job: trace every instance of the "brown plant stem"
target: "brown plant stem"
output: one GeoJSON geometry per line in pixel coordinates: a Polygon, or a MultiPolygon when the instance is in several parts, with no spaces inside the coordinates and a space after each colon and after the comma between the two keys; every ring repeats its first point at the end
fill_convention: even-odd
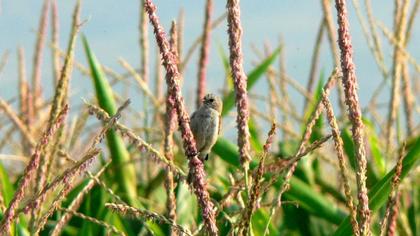
{"type": "Polygon", "coordinates": [[[141,77],[147,85],[149,78],[149,50],[148,33],[148,29],[147,16],[143,6],[145,1],[141,0],[140,3],[140,10],[139,30],[140,38],[139,36],[140,54],[141,61],[140,65],[141,77]]]}
{"type": "Polygon", "coordinates": [[[334,147],[336,151],[340,169],[340,175],[343,182],[344,191],[346,198],[346,204],[350,212],[350,219],[352,227],[353,234],[357,236],[359,235],[357,217],[357,210],[354,205],[351,189],[349,181],[349,177],[348,171],[346,167],[346,163],[345,158],[343,147],[343,142],[341,137],[341,133],[338,126],[334,113],[332,105],[327,96],[323,90],[322,97],[322,101],[324,105],[328,122],[331,128],[334,142],[334,147]]]}
{"type": "MultiPolygon", "coordinates": [[[[173,161],[173,155],[172,148],[174,144],[173,139],[173,134],[176,128],[176,123],[177,117],[174,98],[169,88],[166,95],[166,109],[164,143],[164,155],[168,161],[173,161]]],[[[166,177],[165,184],[167,195],[167,201],[166,205],[168,217],[174,222],[176,222],[176,202],[174,177],[172,171],[168,171],[166,177]]],[[[176,49],[177,51],[176,43],[177,37],[176,30],[176,24],[173,20],[171,27],[170,34],[170,44],[172,52],[177,56],[176,49]]],[[[177,231],[171,226],[171,235],[175,236],[177,231]]]]}
{"type": "MultiPolygon", "coordinates": [[[[279,62],[278,75],[279,83],[279,88],[281,96],[281,99],[289,109],[291,111],[295,111],[290,103],[290,100],[288,94],[287,87],[287,83],[286,78],[287,80],[286,65],[285,48],[283,39],[281,39],[279,43],[279,47],[283,50],[280,51],[279,62]]],[[[283,122],[286,126],[290,124],[289,122],[289,118],[288,113],[284,112],[283,113],[282,120],[283,122]]],[[[285,130],[283,133],[283,139],[286,140],[288,139],[288,134],[285,130]]]]}
{"type": "Polygon", "coordinates": [[[405,148],[405,142],[399,152],[399,153],[394,175],[392,180],[391,191],[389,195],[385,213],[382,220],[380,226],[381,224],[380,236],[390,235],[394,235],[395,232],[396,216],[398,213],[398,205],[400,194],[398,188],[400,184],[400,179],[402,172],[405,148]]]}
{"type": "Polygon", "coordinates": [[[135,208],[131,206],[124,204],[106,203],[105,206],[106,207],[119,214],[130,217],[134,218],[138,218],[147,220],[151,220],[170,225],[175,228],[179,232],[186,235],[191,235],[191,232],[187,229],[173,221],[165,217],[154,212],[149,211],[147,210],[135,208]]]}
{"type": "Polygon", "coordinates": [[[198,82],[197,91],[196,106],[197,110],[200,107],[202,99],[205,95],[206,91],[206,74],[210,51],[211,33],[211,19],[213,8],[213,0],[207,0],[205,10],[205,17],[203,29],[204,30],[201,45],[199,64],[198,73],[198,82]]]}
{"type": "Polygon", "coordinates": [[[406,119],[406,128],[407,136],[409,136],[413,135],[414,131],[414,124],[415,124],[413,116],[414,113],[413,110],[415,107],[415,99],[412,92],[412,88],[410,78],[408,66],[409,65],[405,62],[402,66],[402,90],[403,96],[404,108],[406,119]]]}
{"type": "Polygon", "coordinates": [[[37,114],[37,112],[42,100],[41,98],[42,94],[41,72],[42,62],[43,51],[45,43],[48,23],[48,13],[50,5],[50,0],[44,0],[43,6],[38,29],[34,56],[33,61],[32,87],[33,101],[34,114],[37,114]]]}
{"type": "Polygon", "coordinates": [[[342,82],[344,86],[346,104],[348,107],[349,119],[352,125],[352,136],[355,147],[355,153],[357,165],[356,171],[357,193],[359,203],[358,204],[359,234],[363,236],[371,234],[370,227],[370,211],[368,203],[369,202],[367,192],[366,181],[367,163],[364,142],[364,128],[357,90],[357,80],[355,72],[355,66],[353,62],[353,53],[349,26],[347,12],[346,0],[335,0],[337,12],[338,32],[339,37],[338,41],[341,53],[341,66],[343,75],[342,82]]]}
{"type": "Polygon", "coordinates": [[[0,109],[4,111],[4,114],[8,116],[9,118],[17,128],[18,128],[22,135],[25,139],[31,146],[35,146],[36,143],[29,130],[25,124],[18,116],[13,110],[13,108],[4,100],[0,98],[0,109]]]}
{"type": "MultiPolygon", "coordinates": [[[[380,39],[375,26],[375,21],[371,4],[371,0],[365,0],[365,6],[367,13],[368,19],[368,23],[371,34],[371,39],[370,41],[367,33],[365,33],[369,44],[371,44],[370,48],[372,52],[380,70],[384,79],[386,79],[388,75],[388,71],[385,65],[384,60],[380,39]]],[[[367,31],[367,29],[363,31],[367,31]]]]}
{"type": "MultiPolygon", "coordinates": [[[[95,185],[96,183],[95,179],[99,179],[99,178],[104,172],[110,162],[109,162],[103,166],[97,173],[94,177],[88,170],[87,172],[89,175],[91,179],[89,181],[86,185],[77,195],[67,208],[68,210],[75,211],[79,208],[82,203],[84,199],[84,198],[95,185]]],[[[50,234],[52,236],[58,236],[61,234],[64,227],[68,222],[71,218],[73,216],[69,212],[65,212],[56,223],[54,228],[50,234]]]]}
{"type": "MultiPolygon", "coordinates": [[[[394,49],[392,72],[392,82],[391,99],[390,97],[388,116],[386,128],[386,152],[388,155],[392,148],[394,136],[394,132],[393,125],[395,123],[399,107],[400,99],[400,95],[397,93],[400,91],[402,71],[403,67],[403,62],[405,58],[399,47],[395,44],[394,49]]],[[[400,1],[395,1],[395,18],[394,20],[395,36],[398,45],[405,45],[405,35],[407,24],[407,16],[409,4],[409,0],[405,0],[400,3],[400,1]],[[399,4],[403,4],[400,7],[399,4]]]]}
{"type": "MultiPolygon", "coordinates": [[[[327,37],[330,45],[334,68],[338,67],[340,64],[340,59],[337,44],[336,45],[337,39],[335,25],[334,26],[332,11],[330,5],[331,0],[321,0],[321,3],[323,11],[325,21],[325,25],[327,33],[327,37]]],[[[339,84],[337,84],[337,89],[339,101],[339,106],[341,114],[345,114],[346,111],[344,97],[344,91],[342,86],[339,82],[339,84]]]]}
{"type": "Polygon", "coordinates": [[[55,48],[59,48],[59,20],[58,11],[57,0],[52,0],[51,3],[51,23],[52,27],[51,31],[52,43],[53,47],[52,52],[52,58],[54,77],[55,75],[54,85],[56,86],[58,79],[59,81],[60,75],[60,58],[59,51],[54,49],[55,48]]]}
{"type": "Polygon", "coordinates": [[[251,217],[254,212],[257,208],[258,200],[261,195],[261,183],[265,169],[264,171],[265,160],[268,155],[269,150],[273,142],[276,132],[276,127],[275,123],[273,123],[270,130],[265,144],[264,145],[262,156],[259,163],[251,190],[249,199],[247,207],[244,209],[244,213],[241,221],[239,225],[239,235],[248,235],[250,229],[251,217]]]}
{"type": "MultiPolygon", "coordinates": [[[[117,121],[115,121],[115,127],[120,134],[121,132],[121,136],[126,137],[130,140],[133,146],[137,148],[141,151],[147,150],[157,159],[154,159],[158,161],[165,165],[165,167],[170,169],[178,178],[185,179],[186,177],[185,173],[179,167],[175,166],[173,162],[167,159],[157,150],[153,148],[150,144],[146,143],[143,139],[138,136],[131,130],[117,121]]],[[[98,119],[106,123],[110,122],[111,118],[107,112],[100,108],[94,105],[87,103],[90,114],[94,114],[98,119]]]]}
{"type": "Polygon", "coordinates": [[[26,167],[22,178],[19,183],[12,200],[11,200],[7,209],[4,213],[3,219],[0,222],[0,235],[9,233],[10,226],[13,222],[16,217],[16,211],[19,204],[24,197],[25,191],[28,187],[29,182],[31,181],[34,173],[38,168],[41,156],[41,151],[48,143],[50,139],[59,128],[62,124],[68,112],[68,106],[65,106],[63,110],[59,114],[56,120],[53,125],[48,128],[42,135],[40,140],[35,148],[30,161],[26,167]]]}
{"type": "MultiPolygon", "coordinates": [[[[27,81],[26,74],[25,55],[23,47],[19,47],[18,52],[19,74],[19,103],[21,118],[25,130],[30,133],[31,131],[30,127],[29,112],[30,105],[29,104],[30,94],[30,90],[29,85],[27,81]]],[[[22,132],[22,138],[23,152],[26,156],[30,154],[30,149],[31,145],[28,141],[22,132]]]]}
{"type": "MultiPolygon", "coordinates": [[[[242,30],[240,18],[240,9],[239,0],[228,0],[227,3],[228,18],[227,16],[228,24],[229,45],[230,55],[230,64],[232,73],[232,77],[234,81],[235,95],[235,101],[237,108],[237,116],[236,120],[238,129],[238,144],[241,164],[245,172],[246,182],[248,181],[249,162],[251,161],[250,153],[250,140],[249,142],[250,135],[248,125],[249,113],[249,109],[247,91],[247,77],[243,69],[242,39],[242,30]]],[[[248,187],[248,184],[245,185],[248,187]]]]}
{"type": "Polygon", "coordinates": [[[325,25],[327,33],[328,40],[330,44],[330,48],[334,64],[334,68],[335,67],[339,66],[340,62],[339,54],[338,49],[336,43],[336,31],[333,20],[332,12],[330,6],[330,0],[321,0],[324,17],[325,21],[325,25]]]}
{"type": "Polygon", "coordinates": [[[40,208],[48,192],[56,190],[58,186],[63,185],[65,186],[72,182],[71,180],[77,175],[86,170],[86,168],[90,165],[93,160],[100,152],[100,148],[90,148],[84,155],[81,161],[77,162],[74,166],[66,170],[49,183],[44,186],[39,192],[28,201],[22,209],[23,212],[27,212],[32,209],[36,208],[40,208]]]}
{"type": "Polygon", "coordinates": [[[181,10],[179,12],[177,20],[177,49],[177,53],[179,60],[179,64],[178,64],[181,75],[182,74],[184,66],[184,64],[180,65],[182,56],[183,58],[184,42],[184,37],[185,17],[185,13],[184,8],[181,8],[181,10]]]}
{"type": "MultiPolygon", "coordinates": [[[[75,7],[73,14],[73,19],[69,42],[68,44],[67,55],[61,72],[60,77],[57,83],[48,121],[47,128],[48,129],[53,126],[56,119],[60,110],[63,105],[68,103],[68,99],[69,81],[70,80],[73,67],[74,49],[76,40],[76,36],[79,29],[80,1],[78,1],[75,7]]],[[[48,171],[48,166],[50,166],[51,158],[56,150],[52,150],[53,152],[47,155],[40,159],[39,167],[37,171],[36,182],[36,192],[39,192],[41,187],[42,187],[47,179],[48,171]]],[[[32,219],[30,223],[34,223],[33,219],[39,209],[35,207],[32,213],[32,219]]],[[[41,152],[46,153],[47,144],[41,152]]],[[[61,137],[57,134],[56,141],[58,141],[61,137]]],[[[63,134],[61,129],[58,134],[63,134]]]]}
{"type": "MultiPolygon", "coordinates": [[[[313,87],[317,76],[317,71],[319,64],[319,60],[322,41],[323,33],[324,35],[326,21],[324,17],[319,24],[319,26],[313,51],[311,62],[310,72],[308,80],[306,89],[309,94],[312,94],[313,87]]],[[[306,113],[309,102],[309,101],[308,97],[307,99],[306,97],[304,105],[304,111],[303,109],[304,114],[306,113]]]]}
{"type": "Polygon", "coordinates": [[[198,199],[199,204],[201,208],[202,217],[209,234],[214,235],[218,235],[218,230],[217,228],[213,210],[213,204],[210,200],[210,196],[207,190],[206,175],[204,168],[204,164],[197,157],[198,152],[197,151],[194,138],[189,125],[189,116],[185,108],[183,98],[179,84],[181,76],[178,69],[176,57],[172,52],[164,31],[156,14],[156,7],[151,0],[145,0],[145,8],[149,16],[150,23],[152,24],[157,42],[162,56],[164,66],[167,72],[166,79],[167,85],[173,95],[178,116],[178,121],[182,136],[185,153],[189,160],[189,176],[192,178],[190,184],[198,199]]]}
{"type": "Polygon", "coordinates": [[[106,229],[108,233],[112,233],[111,232],[117,235],[124,236],[126,236],[127,235],[123,232],[119,230],[113,225],[111,225],[107,223],[104,221],[99,220],[96,218],[89,216],[86,215],[71,209],[60,207],[62,206],[58,206],[57,209],[64,212],[64,214],[65,214],[78,217],[79,218],[84,220],[84,221],[93,223],[103,227],[106,229]]]}

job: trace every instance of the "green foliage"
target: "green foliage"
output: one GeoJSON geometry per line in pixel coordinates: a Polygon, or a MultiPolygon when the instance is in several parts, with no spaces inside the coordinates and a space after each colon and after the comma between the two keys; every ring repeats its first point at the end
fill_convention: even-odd
{"type": "MultiPolygon", "coordinates": [[[[123,194],[123,199],[126,199],[131,205],[138,206],[136,198],[137,194],[136,187],[136,173],[133,165],[128,165],[127,163],[130,159],[129,154],[122,140],[114,130],[109,130],[106,136],[109,149],[111,153],[112,163],[112,169],[114,169],[115,177],[114,181],[123,194]]],[[[101,108],[105,110],[108,114],[113,115],[116,113],[116,107],[111,87],[105,77],[100,64],[91,50],[85,37],[83,37],[83,42],[89,64],[92,77],[94,84],[98,102],[101,108]]]]}
{"type": "MultiPolygon", "coordinates": [[[[253,70],[247,75],[248,80],[247,81],[247,89],[250,90],[261,77],[265,74],[269,67],[274,61],[279,54],[281,49],[282,48],[278,48],[268,57],[264,60],[253,70]]],[[[234,107],[235,101],[235,92],[231,91],[228,95],[223,98],[223,107],[222,116],[224,116],[234,107]]]]}
{"type": "MultiPolygon", "coordinates": [[[[352,231],[346,206],[346,198],[341,188],[342,182],[336,180],[340,170],[337,166],[336,153],[330,140],[320,148],[309,153],[300,160],[290,180],[290,188],[283,194],[281,207],[273,208],[273,203],[277,199],[280,189],[284,184],[284,175],[290,169],[281,166],[296,153],[308,120],[320,101],[325,80],[325,74],[322,70],[315,90],[308,95],[306,91],[300,91],[301,86],[290,78],[285,87],[286,93],[281,87],[278,99],[289,97],[291,101],[276,101],[286,105],[273,108],[280,114],[274,122],[282,122],[287,115],[289,123],[283,122],[298,135],[286,135],[280,140],[278,134],[269,153],[265,157],[265,168],[262,176],[260,194],[250,220],[250,236],[296,235],[351,235],[352,231]],[[287,108],[295,105],[295,96],[287,94],[290,85],[310,100],[302,114],[290,114],[287,108]],[[272,173],[270,168],[275,161],[278,165],[280,173],[272,173]],[[271,215],[271,209],[277,210],[271,215]]],[[[90,190],[86,194],[83,190],[93,177],[80,175],[59,207],[66,208],[83,193],[83,199],[76,211],[81,215],[73,215],[62,231],[63,236],[88,235],[108,235],[110,226],[128,236],[145,235],[170,235],[171,224],[161,218],[168,218],[166,186],[168,167],[155,163],[154,154],[147,148],[141,151],[137,150],[137,143],[126,144],[114,128],[106,133],[106,146],[110,152],[103,152],[100,162],[93,165],[92,172],[105,165],[108,155],[112,161],[90,190]],[[105,203],[122,203],[143,210],[150,210],[158,220],[152,221],[150,216],[124,216],[105,207],[105,203]]],[[[240,162],[238,147],[234,141],[220,136],[211,151],[218,156],[205,163],[207,189],[215,206],[221,211],[217,216],[217,224],[220,235],[235,234],[246,209],[249,205],[251,192],[245,186],[245,174],[240,162]],[[227,204],[221,210],[220,205],[225,199],[227,204]],[[236,191],[233,195],[226,199],[227,194],[236,191]]],[[[390,194],[395,168],[389,170],[395,161],[396,150],[387,151],[385,132],[379,121],[368,119],[370,106],[363,114],[367,160],[367,186],[369,190],[369,205],[372,212],[372,223],[373,235],[378,234],[380,221],[390,194]]],[[[50,152],[47,147],[41,151],[42,158],[56,158],[51,164],[51,169],[58,173],[48,173],[47,184],[70,166],[66,157],[77,158],[91,137],[92,130],[86,117],[79,117],[73,124],[68,118],[63,130],[62,140],[53,140],[61,150],[50,152]],[[52,152],[58,156],[49,157],[52,152]],[[67,139],[66,134],[73,135],[67,139]]],[[[147,141],[154,149],[163,154],[164,118],[163,110],[164,98],[150,93],[155,99],[143,99],[142,109],[135,107],[122,113],[128,118],[141,119],[140,126],[128,128],[147,141]]],[[[87,39],[83,36],[83,45],[89,69],[89,75],[95,91],[97,104],[111,116],[117,112],[117,91],[107,79],[102,67],[88,43],[87,39]]],[[[177,224],[195,232],[203,223],[200,206],[194,192],[186,181],[175,176],[175,189],[177,224]]],[[[418,235],[420,230],[419,204],[420,190],[419,186],[403,186],[398,229],[409,235],[418,235]]],[[[407,142],[401,179],[409,177],[410,184],[415,183],[417,177],[408,176],[418,168],[420,153],[420,136],[414,132],[405,134],[402,127],[404,116],[398,111],[396,115],[396,144],[407,142]]],[[[250,114],[249,123],[251,154],[250,171],[255,173],[261,159],[266,136],[267,118],[260,119],[260,113],[250,114]]],[[[273,65],[280,55],[282,47],[278,47],[268,56],[259,61],[247,75],[247,88],[250,93],[269,70],[285,79],[283,67],[277,68],[273,65]]],[[[348,169],[350,173],[350,183],[352,190],[357,188],[354,177],[357,168],[356,151],[348,119],[343,115],[338,120],[348,169]]],[[[220,44],[218,50],[225,74],[222,117],[227,117],[235,106],[235,92],[228,55],[220,44]]],[[[0,161],[0,210],[8,206],[16,191],[15,187],[22,176],[6,169],[0,161]]],[[[171,150],[174,156],[174,165],[185,172],[189,171],[179,132],[175,132],[171,150]]],[[[312,131],[307,147],[332,132],[325,123],[325,115],[321,114],[312,131]]],[[[28,224],[32,217],[19,212],[19,220],[15,220],[11,228],[12,235],[25,236],[30,235],[28,224]]],[[[23,136],[12,132],[10,145],[2,140],[0,150],[17,150],[18,155],[31,152],[30,148],[19,144],[13,138],[23,136]]],[[[22,133],[36,140],[45,122],[40,116],[24,125],[31,132],[22,133]]],[[[66,211],[56,209],[39,235],[48,236],[66,211]]],[[[123,83],[130,95],[129,77],[110,70],[109,74],[118,79],[117,83],[123,83]]],[[[40,214],[48,210],[55,195],[60,191],[57,187],[42,203],[40,214]]],[[[34,103],[32,108],[41,112],[50,109],[51,100],[46,98],[40,107],[34,103]]],[[[24,206],[26,200],[34,196],[33,186],[35,181],[31,180],[31,184],[18,208],[24,206]]],[[[16,114],[17,118],[11,119],[13,124],[29,120],[22,108],[16,114]]],[[[225,131],[230,135],[236,133],[235,120],[229,123],[225,131]]],[[[255,184],[254,175],[250,175],[249,188],[255,184]]],[[[72,106],[72,113],[81,112],[77,106],[72,106]]],[[[9,126],[1,119],[0,129],[9,126]]],[[[285,65],[285,58],[281,57],[279,62],[285,65]]],[[[274,92],[279,93],[278,88],[273,85],[274,92]]],[[[254,99],[249,99],[251,105],[255,105],[254,99]]],[[[206,235],[203,230],[196,235],[206,235]]],[[[5,212],[0,211],[0,220],[5,212]]],[[[34,94],[27,94],[29,98],[34,94]]]]}
{"type": "MultiPolygon", "coordinates": [[[[395,168],[388,172],[388,174],[375,184],[369,192],[369,205],[370,209],[374,212],[379,210],[386,202],[391,190],[391,186],[392,178],[395,172],[395,168]]],[[[412,144],[407,146],[408,153],[404,156],[403,167],[401,177],[403,179],[415,165],[418,161],[420,157],[420,137],[418,137],[412,144]]],[[[340,224],[340,226],[334,234],[335,236],[347,235],[351,235],[351,227],[350,222],[348,218],[340,224]]]]}

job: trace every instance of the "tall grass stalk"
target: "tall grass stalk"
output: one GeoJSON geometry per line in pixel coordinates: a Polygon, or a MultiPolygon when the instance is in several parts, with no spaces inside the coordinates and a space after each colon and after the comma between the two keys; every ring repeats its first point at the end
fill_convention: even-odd
{"type": "Polygon", "coordinates": [[[21,202],[24,197],[25,191],[28,187],[29,182],[33,179],[33,174],[38,168],[40,163],[41,155],[41,151],[49,142],[51,138],[60,127],[62,125],[65,118],[68,112],[68,106],[65,106],[63,110],[60,112],[52,126],[49,127],[43,134],[34,150],[29,163],[26,167],[24,173],[23,177],[19,183],[17,189],[14,194],[14,196],[4,214],[3,218],[0,222],[0,232],[9,232],[10,226],[16,218],[16,211],[20,202],[21,202]]]}
{"type": "Polygon", "coordinates": [[[250,134],[248,124],[249,114],[249,110],[247,90],[247,78],[243,69],[242,39],[242,29],[240,15],[240,9],[239,0],[228,0],[227,5],[228,17],[227,15],[228,25],[229,44],[230,56],[230,64],[235,91],[235,101],[237,108],[237,117],[236,119],[238,131],[237,137],[241,163],[244,170],[246,187],[248,192],[249,185],[248,182],[249,162],[251,161],[250,150],[250,134]]]}
{"type": "Polygon", "coordinates": [[[353,53],[349,26],[346,2],[345,0],[336,0],[337,17],[338,27],[338,41],[341,53],[341,68],[343,75],[342,82],[344,87],[346,102],[348,109],[349,119],[352,124],[352,137],[355,147],[355,154],[357,162],[357,168],[356,175],[357,185],[358,207],[359,230],[359,234],[363,236],[371,234],[370,227],[370,217],[369,201],[367,193],[366,180],[367,162],[364,141],[364,128],[358,94],[357,93],[357,80],[355,72],[355,66],[353,62],[353,53]]]}
{"type": "Polygon", "coordinates": [[[37,116],[39,107],[40,107],[42,99],[41,100],[42,94],[41,75],[42,60],[43,54],[46,38],[48,23],[48,16],[50,5],[50,0],[44,0],[38,28],[37,37],[34,55],[33,60],[32,85],[32,92],[34,96],[33,99],[34,114],[37,116]]]}
{"type": "Polygon", "coordinates": [[[211,32],[211,20],[213,8],[213,0],[207,0],[205,8],[205,16],[203,30],[203,35],[201,45],[200,56],[198,68],[198,80],[197,93],[196,104],[197,110],[201,104],[201,99],[205,96],[206,92],[206,78],[207,68],[209,57],[210,52],[211,32]]]}
{"type": "Polygon", "coordinates": [[[185,109],[185,107],[179,84],[181,76],[178,69],[176,57],[172,52],[168,41],[162,27],[156,14],[156,7],[150,0],[146,0],[145,4],[145,8],[149,16],[149,20],[153,27],[155,35],[167,74],[166,75],[166,79],[167,85],[170,89],[175,101],[175,107],[177,111],[179,124],[182,136],[185,153],[189,160],[189,175],[191,179],[190,184],[194,191],[198,199],[203,219],[207,230],[210,235],[218,235],[218,229],[216,225],[213,208],[213,204],[210,200],[210,197],[207,188],[206,174],[204,170],[204,166],[197,156],[198,153],[193,135],[189,125],[189,116],[185,109]]]}

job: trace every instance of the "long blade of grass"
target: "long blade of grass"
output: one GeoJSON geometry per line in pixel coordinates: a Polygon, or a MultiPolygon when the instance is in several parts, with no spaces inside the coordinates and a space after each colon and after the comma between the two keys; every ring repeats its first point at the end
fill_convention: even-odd
{"type": "MultiPolygon", "coordinates": [[[[110,167],[114,169],[115,177],[115,182],[119,189],[123,194],[123,199],[127,201],[132,205],[137,206],[137,202],[136,198],[137,194],[136,187],[136,177],[135,170],[133,165],[126,165],[130,160],[129,154],[120,136],[113,130],[109,130],[106,136],[107,142],[111,154],[112,162],[110,167]]],[[[117,110],[114,99],[112,89],[107,80],[98,61],[88,45],[87,39],[83,36],[83,43],[89,64],[98,102],[101,108],[103,109],[111,115],[115,114],[117,110]]]]}
{"type": "Polygon", "coordinates": [[[2,164],[0,162],[0,194],[4,201],[5,206],[6,205],[9,205],[10,202],[13,197],[14,192],[14,188],[11,182],[10,183],[8,172],[7,174],[6,170],[2,164]]]}

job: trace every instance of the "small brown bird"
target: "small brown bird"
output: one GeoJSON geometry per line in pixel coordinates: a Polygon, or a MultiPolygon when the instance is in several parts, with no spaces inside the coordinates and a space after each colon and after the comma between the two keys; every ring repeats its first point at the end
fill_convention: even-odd
{"type": "Polygon", "coordinates": [[[203,99],[202,105],[199,108],[199,109],[192,114],[190,123],[191,127],[196,143],[197,149],[199,153],[199,158],[203,161],[208,160],[208,156],[213,146],[216,142],[220,132],[221,124],[221,116],[222,108],[223,104],[221,99],[217,96],[213,94],[207,94],[203,99]]]}

